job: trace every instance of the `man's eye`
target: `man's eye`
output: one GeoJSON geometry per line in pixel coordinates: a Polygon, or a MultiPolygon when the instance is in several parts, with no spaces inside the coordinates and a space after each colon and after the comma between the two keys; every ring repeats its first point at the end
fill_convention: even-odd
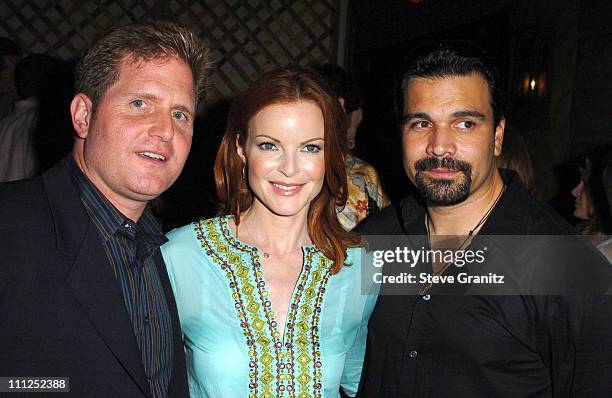
{"type": "Polygon", "coordinates": [[[271,151],[276,149],[276,147],[273,143],[267,142],[263,142],[265,143],[258,144],[258,147],[263,150],[267,151],[271,151]]]}
{"type": "Polygon", "coordinates": [[[425,121],[417,121],[413,123],[412,123],[411,127],[413,128],[417,128],[417,129],[421,128],[425,128],[429,127],[429,122],[425,121]]]}
{"type": "Polygon", "coordinates": [[[131,101],[132,106],[136,108],[142,108],[144,105],[144,101],[139,99],[138,99],[131,101]]]}
{"type": "Polygon", "coordinates": [[[462,121],[457,124],[457,127],[461,129],[470,129],[474,128],[476,124],[474,122],[467,120],[466,121],[462,121]]]}
{"type": "Polygon", "coordinates": [[[321,147],[317,145],[313,144],[309,144],[305,146],[304,147],[302,150],[304,152],[313,153],[317,153],[321,151],[321,147]]]}
{"type": "Polygon", "coordinates": [[[178,111],[176,111],[172,113],[172,114],[175,119],[183,121],[188,119],[187,115],[185,113],[178,111]]]}

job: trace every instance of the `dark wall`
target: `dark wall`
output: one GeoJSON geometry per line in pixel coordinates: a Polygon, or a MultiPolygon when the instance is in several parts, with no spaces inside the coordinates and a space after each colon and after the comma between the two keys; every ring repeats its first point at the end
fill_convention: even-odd
{"type": "Polygon", "coordinates": [[[579,12],[579,23],[578,46],[574,82],[574,92],[571,113],[571,123],[573,131],[570,142],[571,147],[581,147],[596,142],[605,141],[612,144],[612,2],[606,1],[581,1],[579,12]]]}

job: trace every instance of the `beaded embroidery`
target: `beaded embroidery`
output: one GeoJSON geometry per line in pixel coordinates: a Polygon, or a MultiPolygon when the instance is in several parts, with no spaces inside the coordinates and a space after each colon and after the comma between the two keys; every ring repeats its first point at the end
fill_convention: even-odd
{"type": "Polygon", "coordinates": [[[243,332],[249,355],[249,398],[298,397],[321,398],[322,384],[322,368],[319,339],[320,315],[326,286],[330,276],[331,261],[313,246],[304,247],[304,263],[295,287],[288,310],[284,339],[281,338],[265,282],[257,249],[236,239],[228,224],[230,216],[200,221],[193,224],[197,238],[206,254],[224,271],[231,296],[234,301],[235,313],[243,332]]]}

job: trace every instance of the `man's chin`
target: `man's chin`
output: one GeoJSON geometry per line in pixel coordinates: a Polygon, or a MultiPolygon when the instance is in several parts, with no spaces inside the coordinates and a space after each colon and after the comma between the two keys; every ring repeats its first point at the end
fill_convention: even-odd
{"type": "Polygon", "coordinates": [[[450,206],[456,205],[465,201],[467,197],[455,197],[457,198],[449,197],[430,197],[424,197],[429,206],[441,207],[450,206]]]}
{"type": "Polygon", "coordinates": [[[430,176],[421,174],[416,177],[416,187],[421,195],[430,206],[450,206],[458,204],[466,200],[470,193],[471,179],[463,174],[455,178],[433,178],[430,176]]]}
{"type": "Polygon", "coordinates": [[[149,201],[154,199],[158,197],[170,187],[165,184],[149,184],[145,186],[139,185],[133,186],[131,190],[132,196],[135,199],[141,201],[149,201]]]}
{"type": "Polygon", "coordinates": [[[436,186],[417,184],[418,191],[428,204],[434,206],[450,206],[458,204],[466,200],[469,195],[469,187],[467,188],[453,184],[449,184],[444,186],[436,186]]]}

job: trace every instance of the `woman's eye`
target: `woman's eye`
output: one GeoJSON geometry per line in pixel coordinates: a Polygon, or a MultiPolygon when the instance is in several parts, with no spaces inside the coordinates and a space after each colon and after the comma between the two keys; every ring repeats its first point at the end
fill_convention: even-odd
{"type": "Polygon", "coordinates": [[[142,108],[144,105],[144,101],[139,99],[135,100],[134,99],[131,103],[133,107],[138,108],[142,108]]]}
{"type": "Polygon", "coordinates": [[[304,145],[303,151],[305,152],[312,153],[316,153],[320,152],[321,148],[320,146],[313,144],[309,144],[305,146],[304,145]]]}
{"type": "Polygon", "coordinates": [[[263,150],[268,151],[275,150],[276,148],[276,147],[273,143],[267,142],[266,142],[259,144],[258,147],[263,150]]]}
{"type": "Polygon", "coordinates": [[[475,123],[471,121],[467,120],[466,121],[462,121],[457,124],[457,127],[461,129],[471,129],[475,127],[475,123]]]}

